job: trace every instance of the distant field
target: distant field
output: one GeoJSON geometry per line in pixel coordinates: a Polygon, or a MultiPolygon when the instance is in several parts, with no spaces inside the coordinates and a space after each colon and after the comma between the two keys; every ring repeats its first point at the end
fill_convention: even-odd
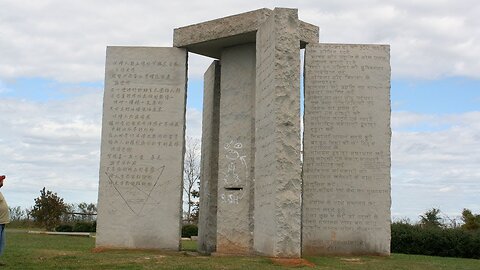
{"type": "Polygon", "coordinates": [[[7,249],[0,261],[6,263],[6,266],[0,266],[0,269],[146,269],[257,269],[304,269],[403,269],[407,270],[454,269],[476,270],[480,269],[480,260],[435,257],[395,254],[388,258],[376,257],[308,257],[306,261],[273,261],[269,258],[255,257],[212,257],[198,256],[190,250],[195,250],[195,242],[186,241],[182,244],[187,251],[179,252],[173,252],[118,250],[113,250],[98,252],[93,252],[94,244],[94,238],[63,236],[31,235],[19,230],[7,230],[7,249]],[[300,266],[296,263],[302,264],[307,266],[300,266]]]}

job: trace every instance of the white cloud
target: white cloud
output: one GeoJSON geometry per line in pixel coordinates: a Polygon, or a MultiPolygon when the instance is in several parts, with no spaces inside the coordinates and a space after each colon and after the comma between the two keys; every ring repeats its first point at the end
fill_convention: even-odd
{"type": "Polygon", "coordinates": [[[412,218],[430,208],[435,207],[439,208],[445,212],[454,213],[460,213],[463,208],[469,208],[475,212],[480,212],[480,203],[477,198],[480,191],[478,183],[480,179],[480,151],[480,112],[470,112],[461,114],[443,115],[424,115],[403,112],[399,113],[393,112],[392,117],[393,132],[392,143],[392,187],[393,205],[392,210],[399,216],[408,216],[412,218]],[[414,131],[418,125],[428,124],[432,122],[442,123],[446,125],[441,130],[433,131],[414,131]],[[410,126],[413,130],[407,131],[410,126]]]}
{"type": "MultiPolygon", "coordinates": [[[[246,2],[228,0],[224,1],[95,1],[91,0],[81,1],[19,1],[2,0],[0,12],[0,51],[2,55],[0,66],[0,78],[40,77],[63,81],[103,81],[105,50],[106,45],[171,46],[174,28],[264,7],[284,6],[298,8],[301,19],[321,27],[321,41],[326,42],[367,43],[391,43],[393,77],[409,77],[432,78],[443,76],[466,76],[480,78],[480,62],[476,60],[480,54],[480,6],[473,0],[427,1],[384,1],[374,0],[352,1],[265,1],[246,2]]],[[[190,63],[192,75],[200,78],[208,63],[200,58],[193,56],[190,63]]]]}
{"type": "MultiPolygon", "coordinates": [[[[6,184],[2,191],[8,199],[10,205],[26,207],[33,205],[33,199],[39,195],[39,190],[45,187],[56,192],[68,202],[96,202],[97,198],[102,106],[103,93],[101,89],[84,88],[83,94],[70,99],[58,101],[35,102],[15,99],[3,99],[0,108],[0,125],[1,129],[0,138],[0,174],[7,174],[6,184]]],[[[201,138],[201,112],[195,109],[187,109],[187,135],[197,138],[201,138]]]]}
{"type": "Polygon", "coordinates": [[[0,145],[0,164],[2,164],[2,173],[7,175],[7,181],[3,192],[10,198],[9,202],[12,206],[19,205],[25,207],[33,204],[33,198],[37,197],[40,189],[44,187],[57,192],[62,196],[66,194],[72,195],[67,200],[96,202],[100,133],[100,125],[102,91],[98,89],[94,91],[90,90],[85,94],[70,100],[54,101],[40,103],[13,99],[4,99],[0,108],[0,126],[2,127],[0,145]]]}
{"type": "Polygon", "coordinates": [[[480,54],[480,31],[478,27],[480,20],[478,16],[480,8],[474,1],[436,1],[432,3],[424,1],[342,1],[331,6],[319,3],[311,8],[300,12],[307,21],[315,23],[321,27],[320,40],[328,42],[363,43],[385,43],[391,45],[392,73],[394,78],[401,77],[436,78],[443,76],[467,76],[479,78],[480,65],[475,56],[480,54]]]}
{"type": "Polygon", "coordinates": [[[435,116],[431,115],[422,114],[402,111],[398,112],[393,112],[392,115],[392,129],[398,129],[406,127],[410,127],[418,124],[433,123],[434,121],[435,116]]]}
{"type": "Polygon", "coordinates": [[[456,188],[453,186],[444,186],[446,187],[442,187],[437,190],[439,192],[450,192],[455,191],[456,188]]]}
{"type": "MultiPolygon", "coordinates": [[[[447,76],[468,76],[480,79],[480,15],[480,7],[475,0],[382,1],[378,0],[344,1],[263,1],[247,2],[227,0],[223,1],[61,1],[57,0],[41,1],[0,0],[0,90],[0,94],[9,91],[1,81],[25,77],[49,78],[55,81],[102,81],[104,74],[105,48],[109,45],[171,46],[173,28],[260,8],[277,6],[298,7],[301,19],[321,27],[321,42],[370,43],[391,43],[392,69],[393,77],[432,78],[447,76]]],[[[39,103],[15,99],[2,100],[0,108],[0,168],[8,177],[4,191],[12,205],[29,206],[41,188],[45,186],[74,201],[95,202],[97,197],[101,109],[102,97],[100,89],[90,89],[85,93],[68,100],[39,103]]],[[[433,206],[446,211],[457,212],[464,207],[480,212],[478,200],[480,172],[478,168],[480,161],[480,112],[474,112],[454,115],[435,115],[394,112],[392,122],[394,132],[392,141],[394,214],[414,216],[433,206]]],[[[189,78],[201,78],[211,59],[190,54],[189,78]]],[[[194,109],[187,109],[187,135],[198,137],[201,132],[201,113],[194,109]]],[[[81,94],[85,88],[64,90],[81,94]]]]}
{"type": "Polygon", "coordinates": [[[187,136],[200,140],[201,140],[202,128],[202,112],[195,108],[187,108],[186,119],[186,127],[187,125],[186,134],[187,136]]]}

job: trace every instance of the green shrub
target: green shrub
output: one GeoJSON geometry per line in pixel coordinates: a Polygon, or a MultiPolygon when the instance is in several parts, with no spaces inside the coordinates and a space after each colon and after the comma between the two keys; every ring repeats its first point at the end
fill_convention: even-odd
{"type": "Polygon", "coordinates": [[[448,228],[422,227],[405,223],[398,222],[392,224],[391,231],[391,251],[394,253],[415,254],[435,256],[472,258],[480,258],[480,231],[467,231],[460,228],[448,228]]]}
{"type": "Polygon", "coordinates": [[[193,224],[187,224],[182,226],[182,237],[186,237],[197,236],[198,234],[198,229],[197,225],[193,224]]]}
{"type": "Polygon", "coordinates": [[[70,225],[66,224],[62,224],[58,226],[55,229],[56,232],[71,232],[73,231],[73,227],[70,225]]]}
{"type": "Polygon", "coordinates": [[[38,227],[33,220],[23,219],[21,220],[19,220],[11,221],[8,225],[9,228],[33,228],[37,229],[38,227]]]}
{"type": "Polygon", "coordinates": [[[73,229],[74,232],[94,232],[95,230],[95,228],[94,223],[90,222],[78,222],[74,224],[73,229]]]}

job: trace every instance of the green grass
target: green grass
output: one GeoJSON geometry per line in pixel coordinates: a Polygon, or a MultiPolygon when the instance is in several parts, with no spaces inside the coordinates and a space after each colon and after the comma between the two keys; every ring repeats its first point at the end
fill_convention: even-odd
{"type": "MultiPolygon", "coordinates": [[[[0,260],[7,266],[0,266],[0,270],[7,269],[253,269],[291,269],[291,267],[280,266],[273,263],[271,259],[262,257],[215,257],[195,256],[190,252],[168,252],[141,250],[110,250],[97,253],[93,252],[94,244],[94,238],[63,236],[37,235],[28,234],[21,230],[7,229],[7,247],[4,255],[0,260]]],[[[399,254],[394,254],[390,257],[308,257],[309,262],[315,263],[315,267],[301,267],[296,269],[405,269],[411,270],[450,269],[480,270],[480,260],[407,255],[399,254]]],[[[196,243],[192,241],[183,241],[183,250],[194,251],[196,243]]]]}
{"type": "Polygon", "coordinates": [[[191,251],[195,252],[197,249],[197,242],[195,241],[182,241],[182,250],[185,251],[191,251]]]}

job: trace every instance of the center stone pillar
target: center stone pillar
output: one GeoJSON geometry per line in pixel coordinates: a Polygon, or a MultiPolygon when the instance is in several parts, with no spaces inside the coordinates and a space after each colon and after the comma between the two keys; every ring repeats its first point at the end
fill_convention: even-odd
{"type": "MultiPolygon", "coordinates": [[[[209,102],[205,102],[204,118],[209,126],[204,129],[202,144],[202,180],[199,231],[199,250],[204,253],[212,252],[242,254],[259,254],[276,257],[299,257],[301,253],[301,194],[302,190],[300,152],[300,46],[318,42],[318,27],[299,20],[297,9],[274,8],[274,10],[262,9],[174,29],[174,47],[186,48],[190,52],[220,59],[221,72],[220,93],[213,87],[213,95],[206,98],[219,96],[219,111],[209,102]],[[209,116],[221,114],[217,129],[216,120],[209,116]],[[218,130],[219,144],[214,142],[218,130]],[[218,156],[214,154],[218,145],[218,156]],[[218,200],[211,200],[217,194],[218,200]],[[218,189],[213,188],[218,181],[218,189]],[[219,170],[213,170],[217,164],[219,170]],[[210,171],[218,172],[218,176],[210,171]]],[[[211,86],[218,82],[218,77],[213,78],[213,66],[206,74],[206,93],[211,93],[211,86]]]]}
{"type": "Polygon", "coordinates": [[[246,254],[251,253],[253,245],[253,206],[254,162],[254,130],[255,126],[254,117],[256,49],[255,43],[225,48],[221,55],[221,84],[219,142],[219,155],[217,226],[217,253],[225,253],[246,254]]]}
{"type": "Polygon", "coordinates": [[[256,34],[257,62],[255,117],[255,129],[256,149],[255,166],[255,205],[254,248],[256,252],[264,255],[278,257],[300,257],[301,253],[301,183],[300,148],[300,58],[299,26],[297,10],[291,9],[275,8],[274,12],[259,29],[256,34]]]}

